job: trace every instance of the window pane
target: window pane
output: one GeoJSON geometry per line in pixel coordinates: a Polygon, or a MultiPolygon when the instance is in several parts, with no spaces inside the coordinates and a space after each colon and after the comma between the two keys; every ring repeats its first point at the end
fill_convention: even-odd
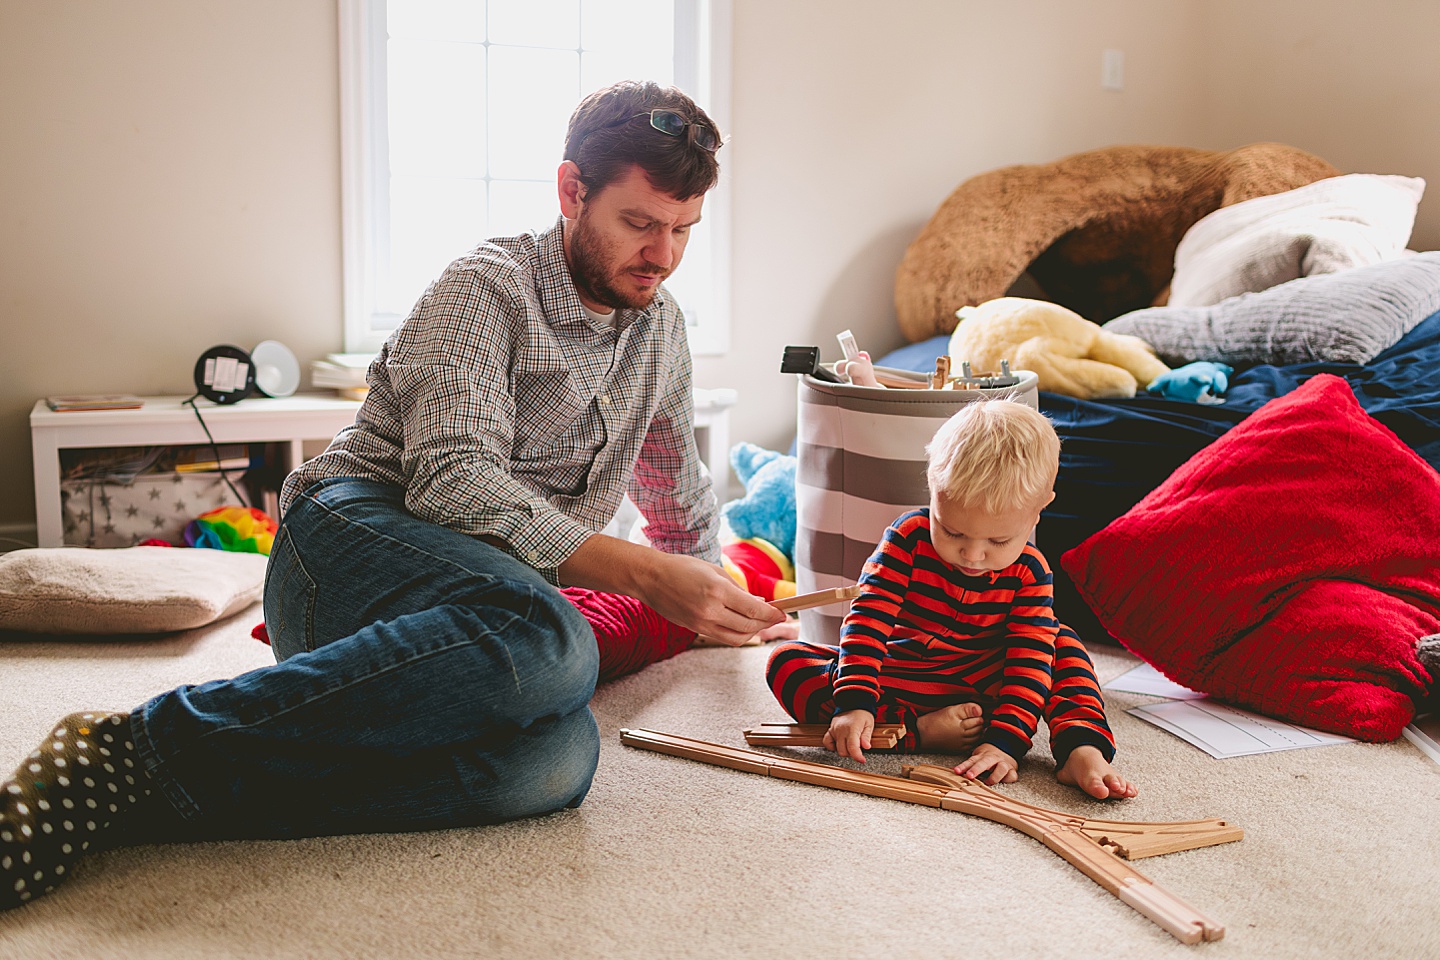
{"type": "Polygon", "coordinates": [[[710,303],[713,295],[711,272],[708,267],[712,257],[711,242],[711,232],[704,221],[693,229],[679,268],[665,282],[665,287],[677,300],[685,314],[687,326],[692,327],[702,322],[702,306],[710,303]]]}
{"type": "Polygon", "coordinates": [[[543,182],[525,181],[495,181],[491,183],[490,195],[488,236],[514,235],[529,230],[543,230],[551,226],[560,215],[556,183],[552,180],[543,182]]]}
{"type": "Polygon", "coordinates": [[[485,40],[486,0],[405,0],[387,3],[388,36],[421,39],[481,42],[485,40]]]}
{"type": "Polygon", "coordinates": [[[443,180],[409,177],[396,177],[391,179],[390,260],[389,282],[378,293],[378,310],[404,317],[431,281],[435,279],[449,262],[485,239],[486,185],[480,180],[443,180]]]}
{"type": "Polygon", "coordinates": [[[673,84],[673,61],[667,48],[662,50],[649,49],[635,54],[586,52],[581,56],[581,96],[620,80],[651,80],[664,85],[673,84]]]}
{"type": "Polygon", "coordinates": [[[595,51],[633,56],[637,51],[659,51],[668,61],[674,41],[674,0],[582,0],[581,15],[581,45],[586,52],[595,51]]]}
{"type": "MultiPolygon", "coordinates": [[[[368,128],[386,136],[371,142],[368,168],[379,179],[357,194],[346,193],[347,218],[359,206],[354,223],[368,224],[363,258],[352,257],[347,236],[346,287],[346,344],[359,337],[372,350],[376,332],[391,329],[446,264],[486,238],[549,228],[559,214],[554,181],[568,119],[580,97],[622,78],[699,86],[711,53],[702,6],[694,0],[340,0],[347,22],[366,31],[351,49],[359,66],[374,43],[384,44],[385,56],[369,58],[379,70],[367,80],[384,93],[385,120],[368,128]],[[353,280],[358,263],[366,263],[372,274],[359,282],[353,280]],[[386,10],[381,18],[357,17],[361,10],[386,10]]],[[[724,351],[723,315],[725,286],[710,262],[723,248],[706,222],[693,232],[681,271],[666,285],[684,307],[692,328],[692,346],[724,351]]],[[[358,122],[348,113],[352,130],[364,130],[376,103],[362,103],[358,122]]],[[[356,84],[356,75],[342,71],[342,82],[356,84]]]]}
{"type": "Polygon", "coordinates": [[[564,137],[570,114],[578,101],[578,52],[572,51],[490,46],[490,67],[494,89],[504,94],[492,97],[490,121],[490,175],[495,178],[516,179],[550,179],[563,157],[564,137]]]}
{"type": "Polygon", "coordinates": [[[558,48],[577,49],[579,45],[579,0],[489,0],[489,38],[492,43],[558,48]]]}
{"type": "Polygon", "coordinates": [[[482,177],[486,172],[485,101],[485,49],[482,45],[427,41],[391,40],[389,46],[388,118],[391,174],[400,175],[482,177]]]}

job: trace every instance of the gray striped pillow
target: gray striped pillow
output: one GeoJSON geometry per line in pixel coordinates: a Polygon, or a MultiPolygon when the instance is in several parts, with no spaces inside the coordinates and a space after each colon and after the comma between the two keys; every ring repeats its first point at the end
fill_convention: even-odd
{"type": "MultiPolygon", "coordinates": [[[[965,403],[983,399],[1013,399],[1038,409],[1038,376],[1031,371],[1017,371],[1019,386],[981,390],[891,390],[827,383],[806,375],[798,378],[797,509],[796,567],[798,591],[802,593],[848,585],[856,580],[891,522],[908,511],[928,504],[925,447],[939,427],[965,403]]],[[[837,645],[846,607],[837,605],[801,612],[801,637],[808,642],[837,645]]]]}
{"type": "Polygon", "coordinates": [[[1319,361],[1364,364],[1392,345],[1417,324],[1440,309],[1440,252],[1427,252],[1401,259],[1291,280],[1262,291],[1243,294],[1210,306],[1146,308],[1122,315],[1104,324],[1105,331],[1137,336],[1149,343],[1164,362],[1175,365],[1205,360],[1245,366],[1258,363],[1289,364],[1319,361]]]}

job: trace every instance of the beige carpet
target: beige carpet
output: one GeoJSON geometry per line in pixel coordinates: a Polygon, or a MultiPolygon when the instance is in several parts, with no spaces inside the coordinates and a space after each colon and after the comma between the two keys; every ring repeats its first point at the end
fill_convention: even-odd
{"type": "MultiPolygon", "coordinates": [[[[1440,768],[1404,739],[1384,746],[1353,744],[1218,761],[1123,712],[1148,697],[1109,695],[1124,771],[1141,785],[1141,797],[1116,806],[1090,802],[1052,780],[1047,754],[1036,748],[1007,794],[1032,802],[1098,817],[1151,820],[1227,817],[1247,830],[1240,843],[1140,860],[1139,870],[1227,928],[1222,943],[1184,947],[1035,841],[1002,826],[964,815],[776,780],[622,747],[621,727],[644,727],[740,746],[745,725],[784,718],[762,683],[765,649],[697,649],[601,689],[593,702],[605,738],[600,773],[580,810],[500,827],[420,834],[136,847],[86,860],[58,893],[0,917],[1,958],[695,958],[1134,958],[1198,956],[1237,958],[1440,957],[1440,768]]],[[[259,608],[207,629],[147,641],[60,643],[10,635],[0,639],[0,764],[8,768],[37,743],[52,720],[74,708],[130,706],[172,685],[228,675],[269,663],[268,649],[248,637],[259,608]]],[[[1095,655],[1103,679],[1135,662],[1108,646],[1095,655]]],[[[869,768],[897,773],[900,759],[876,755],[869,768]]]]}

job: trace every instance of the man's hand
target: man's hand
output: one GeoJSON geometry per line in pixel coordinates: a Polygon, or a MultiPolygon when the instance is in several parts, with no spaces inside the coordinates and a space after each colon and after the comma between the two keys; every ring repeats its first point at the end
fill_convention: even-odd
{"type": "Polygon", "coordinates": [[[598,534],[589,537],[558,569],[563,584],[627,595],[641,600],[666,619],[706,637],[730,645],[741,645],[754,635],[785,620],[785,613],[743,590],[719,566],[694,557],[667,554],[646,546],[598,534]]]}
{"type": "Polygon", "coordinates": [[[971,779],[980,779],[985,783],[992,786],[1000,782],[1009,783],[1018,781],[1017,764],[1011,756],[992,744],[982,743],[975,748],[968,759],[954,767],[954,772],[971,779]]]}
{"type": "Polygon", "coordinates": [[[760,632],[785,621],[785,614],[739,587],[721,568],[693,557],[659,554],[658,575],[642,586],[638,597],[665,618],[711,639],[735,646],[741,645],[760,632]]]}
{"type": "Polygon", "coordinates": [[[868,710],[858,709],[834,715],[821,744],[839,755],[862,763],[866,762],[862,749],[871,749],[871,737],[875,723],[875,715],[868,710]]]}

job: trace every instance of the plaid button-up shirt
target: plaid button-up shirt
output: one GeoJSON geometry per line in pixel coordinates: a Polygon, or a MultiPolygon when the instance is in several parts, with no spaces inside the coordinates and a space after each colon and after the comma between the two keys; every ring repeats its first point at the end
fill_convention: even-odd
{"type": "Polygon", "coordinates": [[[470,535],[492,535],[555,584],[558,566],[613,517],[627,491],[648,521],[646,535],[657,549],[719,562],[716,500],[694,441],[692,369],[682,312],[663,286],[647,310],[621,310],[616,325],[591,320],[583,309],[564,259],[560,221],[551,230],[485,242],[450,265],[386,343],[367,372],[370,391],[353,425],[341,431],[323,454],[293,471],[281,491],[282,512],[308,486],[326,477],[364,477],[405,488],[407,508],[416,516],[470,535]]]}

